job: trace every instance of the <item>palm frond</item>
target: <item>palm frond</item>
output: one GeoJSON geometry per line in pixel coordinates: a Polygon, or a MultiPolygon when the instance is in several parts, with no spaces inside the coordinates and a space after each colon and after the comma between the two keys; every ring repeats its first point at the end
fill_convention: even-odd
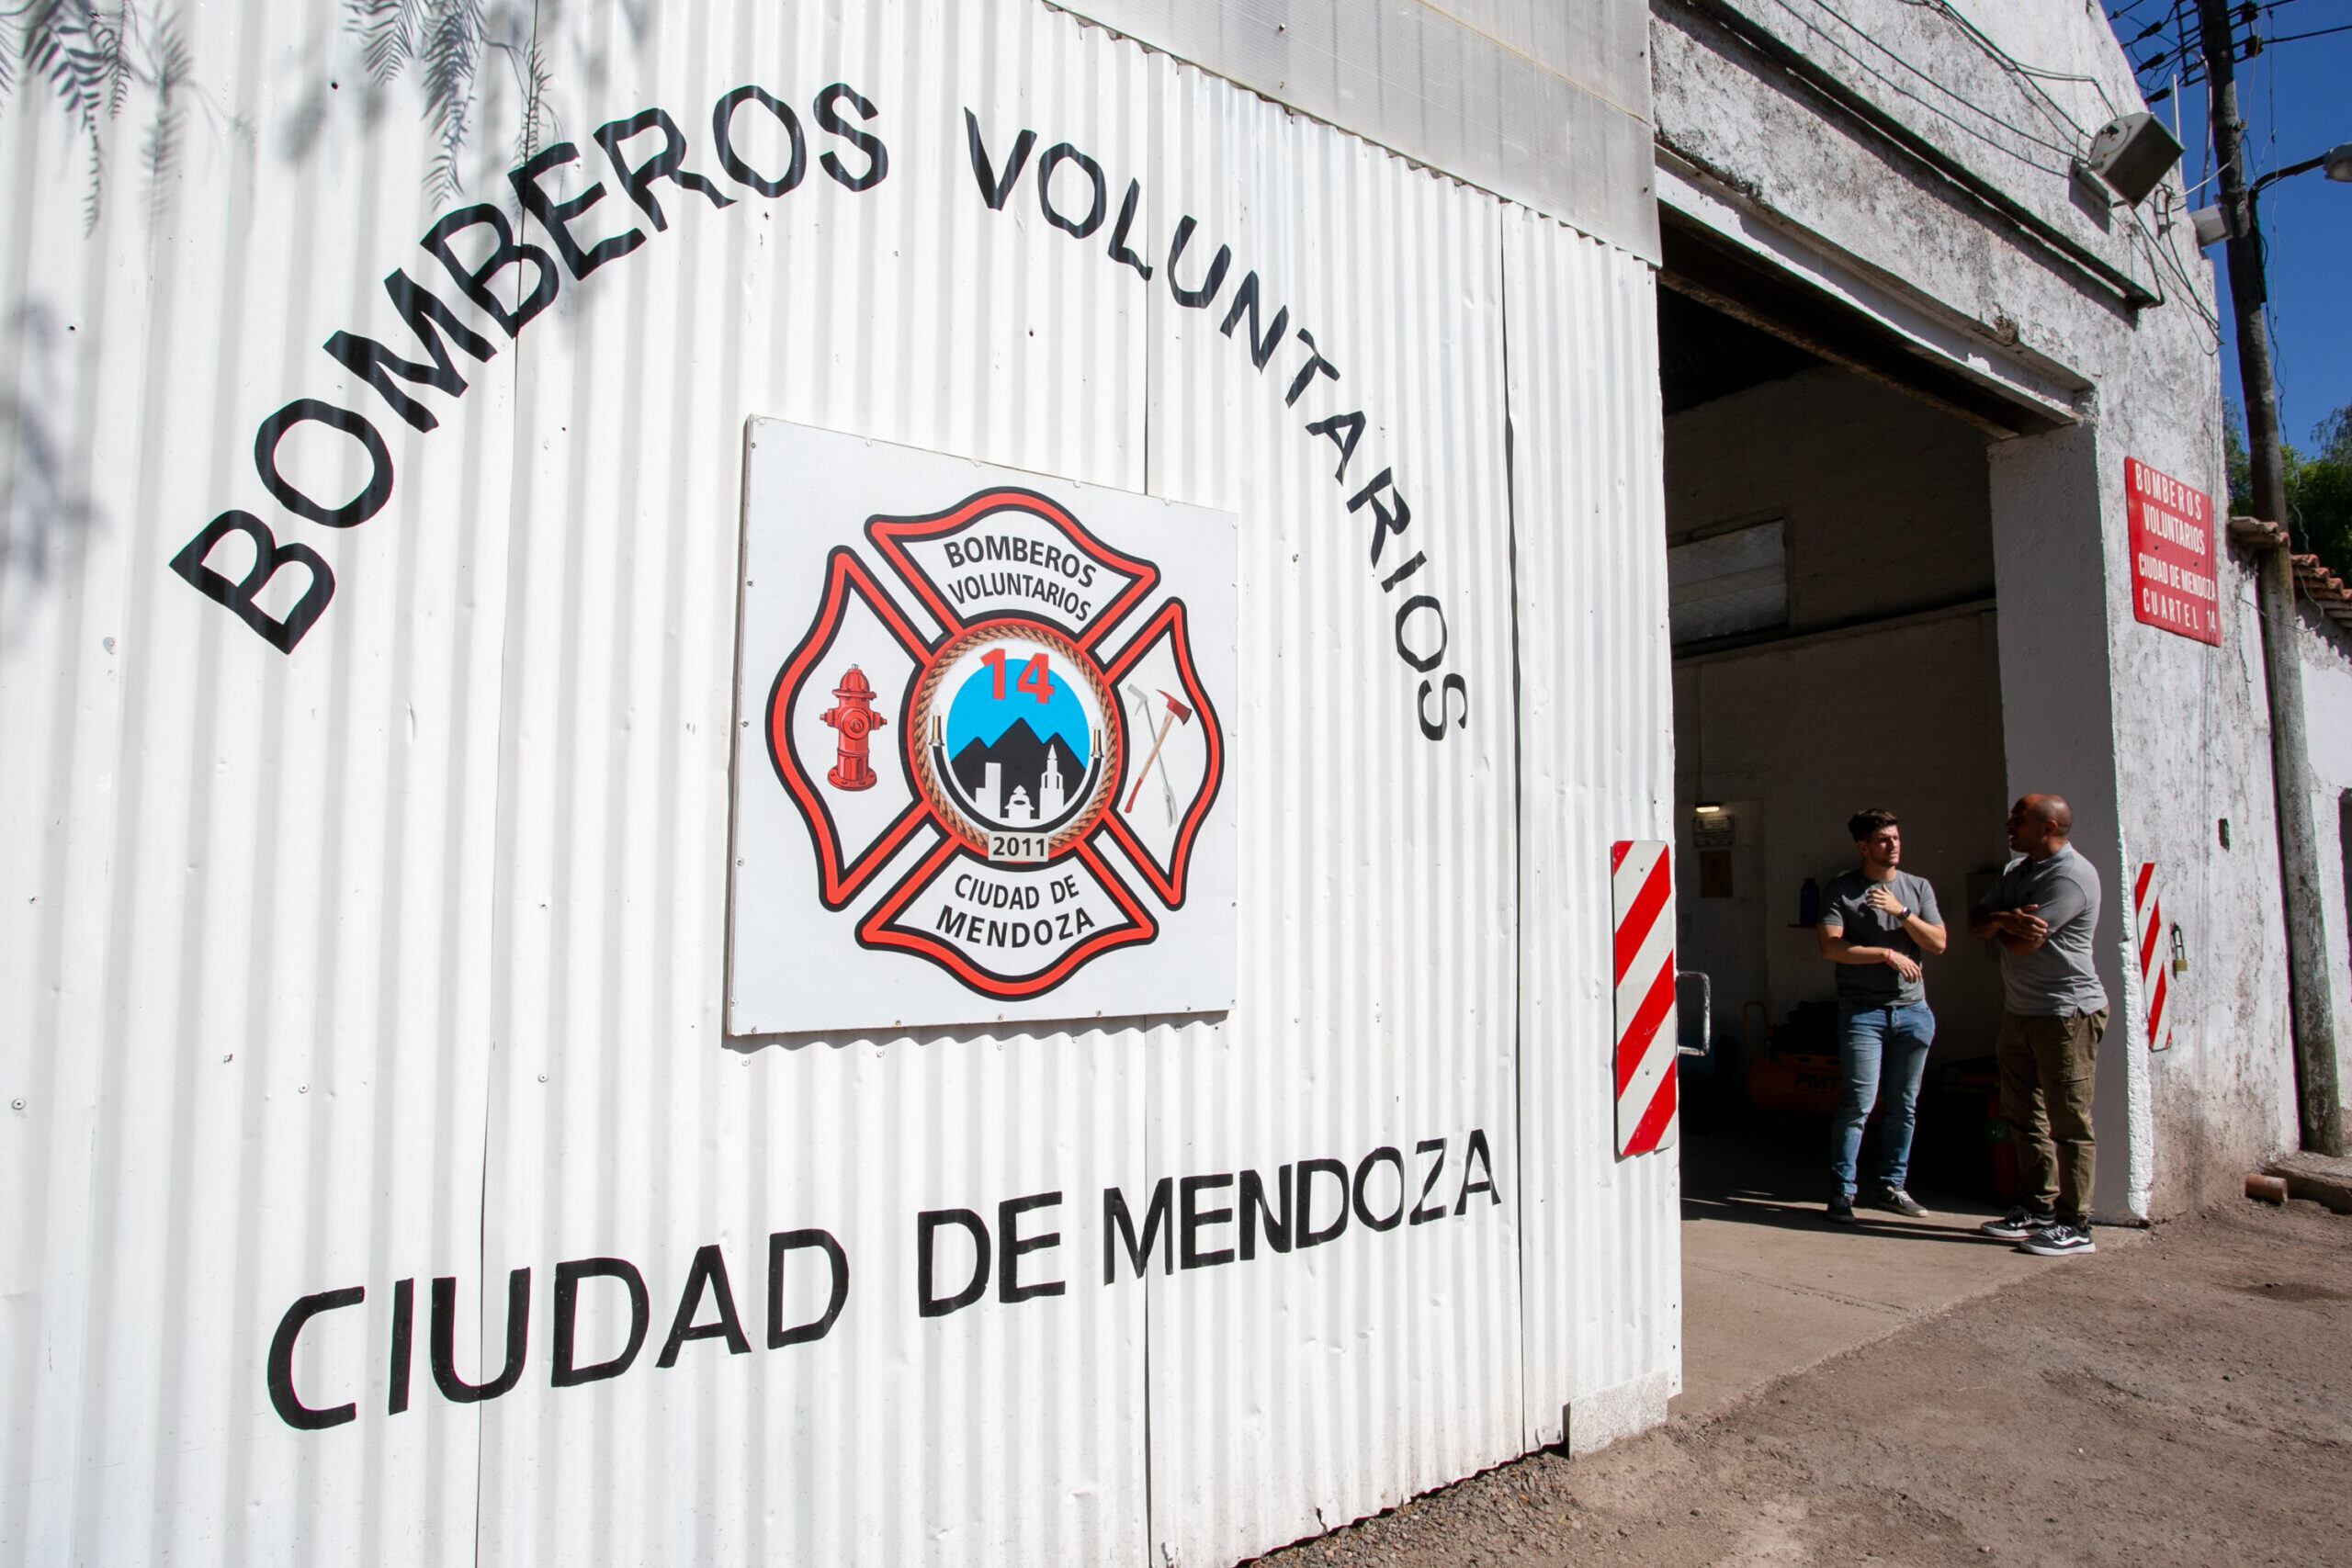
{"type": "Polygon", "coordinates": [[[526,162],[538,151],[541,144],[540,123],[552,77],[545,54],[535,37],[524,57],[523,71],[525,102],[517,149],[517,163],[526,162]]]}
{"type": "Polygon", "coordinates": [[[347,23],[358,33],[369,78],[380,85],[391,83],[415,57],[419,0],[345,0],[347,23]]]}
{"type": "Polygon", "coordinates": [[[447,200],[463,186],[458,162],[470,127],[476,78],[483,44],[483,16],[479,0],[437,0],[426,31],[422,60],[427,118],[435,130],[440,144],[428,178],[435,200],[447,200]]]}
{"type": "Polygon", "coordinates": [[[88,138],[88,174],[84,209],[85,236],[95,232],[102,215],[105,177],[105,162],[103,142],[95,133],[88,138]]]}
{"type": "Polygon", "coordinates": [[[93,8],[89,13],[88,30],[97,85],[104,91],[106,118],[118,118],[130,91],[130,73],[125,49],[125,29],[130,0],[125,0],[125,5],[111,14],[93,8]]]}
{"type": "Polygon", "coordinates": [[[124,46],[126,6],[109,14],[83,0],[33,0],[26,11],[18,45],[19,59],[29,71],[46,80],[60,104],[85,134],[94,134],[100,119],[118,116],[128,94],[132,76],[124,46]]]}
{"type": "Polygon", "coordinates": [[[343,0],[344,26],[357,38],[371,79],[381,86],[406,73],[416,83],[435,145],[425,177],[426,191],[435,201],[451,198],[463,187],[468,145],[485,98],[484,70],[494,50],[513,62],[524,107],[517,141],[525,157],[537,151],[552,118],[548,104],[552,71],[537,43],[531,7],[500,5],[493,10],[490,0],[343,0]]]}
{"type": "Polygon", "coordinates": [[[61,0],[38,0],[26,19],[20,45],[23,62],[28,71],[48,82],[53,94],[80,129],[86,131],[94,128],[95,103],[85,89],[89,74],[84,63],[87,53],[77,41],[83,37],[79,16],[61,0]]]}
{"type": "Polygon", "coordinates": [[[167,11],[155,24],[152,50],[152,73],[156,93],[155,111],[141,147],[148,185],[150,227],[159,222],[164,215],[169,185],[177,173],[181,134],[186,117],[179,92],[191,74],[192,58],[179,29],[176,17],[167,11]]]}

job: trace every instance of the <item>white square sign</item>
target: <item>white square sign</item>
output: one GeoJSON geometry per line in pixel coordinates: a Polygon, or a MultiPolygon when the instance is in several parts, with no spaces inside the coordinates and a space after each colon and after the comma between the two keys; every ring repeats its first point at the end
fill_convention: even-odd
{"type": "Polygon", "coordinates": [[[1232,514],[768,420],[748,424],[739,646],[728,1011],[729,1033],[876,1032],[928,1026],[1214,1011],[1233,1005],[1237,968],[1234,769],[1236,537],[1232,514]]]}

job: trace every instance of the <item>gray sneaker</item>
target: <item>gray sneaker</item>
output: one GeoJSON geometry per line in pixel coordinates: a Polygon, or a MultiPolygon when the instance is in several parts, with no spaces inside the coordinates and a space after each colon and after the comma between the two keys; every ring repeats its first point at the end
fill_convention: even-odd
{"type": "Polygon", "coordinates": [[[1929,1211],[1915,1200],[1903,1188],[1890,1188],[1883,1190],[1871,1200],[1871,1207],[1890,1211],[1913,1219],[1928,1217],[1929,1211]]]}
{"type": "Polygon", "coordinates": [[[2036,1211],[2022,1205],[2013,1207],[2003,1218],[1986,1222],[1979,1227],[1980,1233],[1989,1237],[2012,1241],[2020,1241],[2053,1224],[2056,1219],[2054,1213],[2036,1211]]]}
{"type": "Polygon", "coordinates": [[[2037,1256],[2058,1257],[2095,1253],[2096,1247],[2088,1223],[2061,1221],[2055,1222],[2018,1242],[2019,1249],[2037,1256]]]}

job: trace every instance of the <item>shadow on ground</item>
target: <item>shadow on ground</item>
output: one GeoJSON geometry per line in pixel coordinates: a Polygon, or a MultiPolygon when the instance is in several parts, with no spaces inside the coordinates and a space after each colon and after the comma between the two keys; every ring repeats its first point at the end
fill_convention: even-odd
{"type": "MultiPolygon", "coordinates": [[[[1739,1122],[1724,1122],[1686,1134],[1682,1146],[1683,1216],[1686,1222],[1702,1220],[1810,1230],[1824,1228],[1828,1183],[1824,1149],[1826,1124],[1804,1120],[1739,1122]]],[[[1911,1190],[1937,1216],[1925,1223],[1860,1204],[1855,1230],[1906,1240],[1953,1241],[2008,1247],[1976,1234],[1976,1225],[2003,1210],[1979,1194],[1961,1194],[1915,1180],[1911,1190]]]]}

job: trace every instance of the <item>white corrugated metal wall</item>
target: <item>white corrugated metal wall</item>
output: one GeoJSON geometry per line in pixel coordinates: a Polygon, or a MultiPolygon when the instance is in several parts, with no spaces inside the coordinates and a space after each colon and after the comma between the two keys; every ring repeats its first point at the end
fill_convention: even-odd
{"type": "Polygon", "coordinates": [[[1614,1080],[1589,1043],[1611,1035],[1613,997],[1606,961],[1612,933],[1607,844],[1617,838],[1672,838],[1672,750],[1654,731],[1673,711],[1665,604],[1662,405],[1624,392],[1657,386],[1654,278],[1637,261],[1511,209],[1504,221],[1510,315],[1521,705],[1523,822],[1521,953],[1523,1298],[1527,1339],[1526,1444],[1565,1441],[1581,1451],[1657,1421],[1680,1383],[1679,1165],[1674,1157],[1615,1158],[1612,1140],[1594,1134],[1612,1117],[1614,1080]]]}
{"type": "MultiPolygon", "coordinates": [[[[187,15],[176,168],[142,175],[152,86],[97,128],[108,169],[86,237],[87,142],[32,83],[0,110],[14,214],[0,240],[6,329],[0,745],[0,1174],[20,1200],[0,1233],[0,1561],[1226,1561],[1361,1515],[1560,1436],[1562,1405],[1661,1396],[1679,1367],[1672,1157],[1617,1162],[1610,1146],[1607,842],[1664,829],[1669,769],[1651,284],[1645,264],[1035,4],[540,10],[556,141],[659,104],[701,155],[718,95],[755,80],[799,109],[811,144],[800,188],[727,208],[660,186],[668,229],[561,294],[497,354],[416,434],[317,347],[338,327],[399,337],[379,279],[447,280],[414,236],[469,199],[500,200],[523,120],[489,71],[458,197],[425,194],[435,144],[403,84],[372,88],[340,11],[252,5],[187,15]],[[1241,1002],[1227,1018],[1059,1033],[729,1042],[721,1031],[736,522],[743,420],[757,413],[1230,509],[1241,515],[1243,689],[1230,702],[1243,875],[1241,1002]],[[1101,1190],[1448,1139],[1450,1190],[1470,1131],[1485,1134],[1502,1202],[1248,1265],[1101,1286],[1101,1190]],[[997,154],[1026,126],[1142,183],[1136,250],[1159,266],[1179,216],[1197,219],[1186,286],[1224,244],[1340,371],[1289,407],[1296,339],[1261,372],[1221,321],[1043,221],[1027,181],[1001,214],[979,200],[965,151],[967,107],[997,154]],[[642,1270],[661,1335],[699,1247],[719,1245],[754,1348],[700,1340],[605,1382],[549,1388],[547,1336],[558,1260],[612,1256],[642,1270]],[[1066,1296],[916,1320],[910,1214],[1062,1190],[1066,1296]],[[254,423],[298,395],[366,412],[390,443],[394,495],[371,522],[333,534],[269,505],[251,462],[254,423]],[[288,659],[166,569],[188,536],[232,504],[322,553],[338,581],[327,615],[288,659]],[[1468,726],[1425,741],[1368,542],[1345,497],[1385,466],[1411,497],[1411,533],[1470,688],[1468,726]],[[855,1261],[850,1306],[823,1342],[766,1349],[766,1237],[826,1226],[855,1261]],[[512,1393],[451,1404],[428,1371],[432,1279],[457,1279],[456,1370],[479,1382],[503,1359],[508,1270],[532,1269],[529,1359],[512,1393]],[[367,1299],[305,1331],[292,1377],[311,1404],[359,1406],[329,1431],[286,1427],[264,1386],[269,1337],[296,1297],[359,1285],[367,1299]],[[889,174],[862,194],[827,176],[812,99],[838,80],[875,103],[889,174]],[[388,1413],[394,1287],[415,1280],[413,1402],[388,1413]],[[1353,407],[1369,421],[1342,487],[1307,419],[1353,407]]],[[[601,237],[637,217],[616,190],[582,227],[601,237]]],[[[582,1339],[609,1353],[621,1325],[589,1305],[582,1339]]]]}
{"type": "MultiPolygon", "coordinates": [[[[1260,1168],[1446,1137],[1454,1161],[1473,1128],[1486,1132],[1500,1172],[1518,1162],[1512,1101],[1512,736],[1498,203],[1188,69],[1159,85],[1154,186],[1272,284],[1340,370],[1326,408],[1363,410],[1372,422],[1339,485],[1335,448],[1302,431],[1307,400],[1286,412],[1283,367],[1259,373],[1211,310],[1190,311],[1154,289],[1149,321],[1150,487],[1243,518],[1238,769],[1245,913],[1241,999],[1227,1023],[1159,1032],[1149,1043],[1152,1166],[1189,1173],[1260,1168]],[[1449,605],[1449,667],[1468,672],[1474,722],[1433,745],[1418,732],[1412,679],[1395,655],[1395,606],[1376,586],[1419,547],[1430,560],[1414,581],[1449,605]],[[1387,467],[1404,477],[1414,522],[1369,566],[1373,525],[1343,499],[1387,467]]],[[[1154,1561],[1221,1562],[1367,1513],[1518,1453],[1515,1216],[1483,1202],[1459,1221],[1367,1235],[1242,1267],[1155,1279],[1150,1327],[1154,1561]]]]}

